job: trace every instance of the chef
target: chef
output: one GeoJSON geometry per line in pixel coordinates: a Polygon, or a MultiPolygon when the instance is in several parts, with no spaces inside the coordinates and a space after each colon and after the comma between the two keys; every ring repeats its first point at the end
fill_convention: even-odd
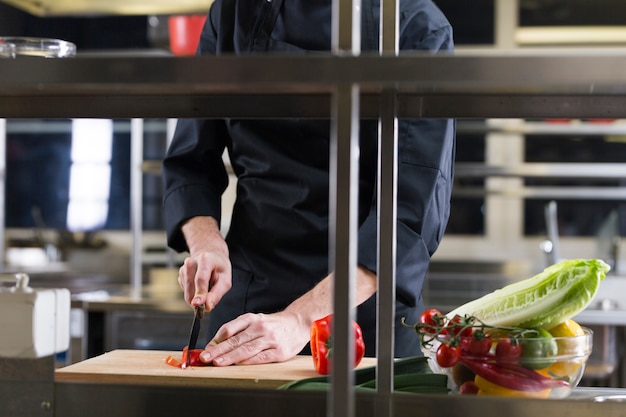
{"type": "MultiPolygon", "coordinates": [[[[312,322],[332,312],[333,273],[329,269],[329,150],[330,124],[328,120],[289,119],[273,120],[180,120],[164,163],[164,207],[168,244],[177,251],[189,251],[178,277],[186,301],[193,306],[204,305],[209,314],[210,340],[200,358],[215,365],[250,364],[285,361],[306,350],[312,322]],[[221,197],[229,181],[222,155],[226,149],[237,178],[237,196],[227,237],[220,233],[221,197]]],[[[397,238],[396,358],[419,354],[419,340],[412,330],[401,325],[401,319],[414,324],[423,308],[421,294],[429,261],[442,239],[449,215],[455,145],[455,121],[419,119],[399,121],[399,144],[397,238]]],[[[331,46],[331,0],[214,0],[202,33],[198,53],[206,55],[272,53],[328,53],[331,46]]],[[[360,127],[359,201],[358,212],[358,267],[356,279],[357,320],[363,328],[367,356],[375,355],[376,338],[377,236],[376,180],[377,160],[377,120],[362,120],[360,127]]],[[[452,30],[446,18],[431,0],[401,0],[400,5],[400,50],[450,51],[453,47],[452,30]]],[[[379,0],[363,0],[363,51],[378,51],[379,0]]]]}

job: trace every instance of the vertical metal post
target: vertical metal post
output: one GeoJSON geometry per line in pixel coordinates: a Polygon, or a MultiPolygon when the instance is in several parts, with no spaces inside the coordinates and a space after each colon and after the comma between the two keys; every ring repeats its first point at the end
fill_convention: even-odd
{"type": "Polygon", "coordinates": [[[132,248],[131,246],[131,262],[130,273],[131,295],[136,298],[141,295],[142,283],[142,206],[143,184],[143,171],[142,167],[143,159],[143,119],[131,119],[131,166],[130,207],[131,215],[130,219],[132,248]]]}
{"type": "Polygon", "coordinates": [[[380,45],[380,54],[397,55],[399,50],[398,41],[399,43],[399,9],[398,0],[382,0],[380,4],[380,32],[381,36],[380,45]]]}
{"type": "Polygon", "coordinates": [[[378,250],[377,331],[377,390],[381,397],[380,409],[376,415],[384,416],[391,415],[390,402],[385,406],[383,394],[390,394],[393,390],[394,369],[393,371],[394,349],[396,283],[397,209],[397,136],[396,95],[390,92],[384,92],[381,96],[381,113],[379,147],[378,208],[379,212],[378,227],[378,250]]]}
{"type": "Polygon", "coordinates": [[[495,30],[495,44],[496,48],[505,49],[512,49],[516,47],[517,43],[515,38],[517,29],[519,25],[519,0],[495,0],[494,26],[495,30]]]}
{"type": "MultiPolygon", "coordinates": [[[[329,201],[330,219],[329,254],[330,266],[334,272],[334,317],[333,336],[334,340],[333,367],[331,377],[332,385],[327,408],[328,417],[353,417],[355,413],[355,397],[353,385],[354,335],[351,322],[355,315],[353,307],[356,269],[358,194],[359,126],[359,87],[353,84],[337,86],[332,99],[332,122],[330,152],[330,190],[329,201]]],[[[333,0],[332,27],[332,50],[335,55],[351,55],[360,53],[360,0],[333,0]]]]}
{"type": "MultiPolygon", "coordinates": [[[[396,285],[397,205],[397,146],[398,138],[396,110],[396,93],[392,90],[384,90],[381,95],[380,112],[378,179],[378,257],[377,322],[377,391],[379,395],[376,404],[376,415],[383,417],[393,415],[391,396],[393,389],[394,371],[393,367],[394,353],[394,338],[396,285]]],[[[397,56],[398,52],[399,26],[398,0],[382,0],[380,6],[380,54],[397,56]]]]}
{"type": "Polygon", "coordinates": [[[6,179],[6,146],[7,134],[6,119],[0,119],[0,271],[5,269],[6,264],[5,259],[5,233],[6,229],[5,214],[6,208],[5,210],[6,201],[5,197],[6,179]]]}
{"type": "Polygon", "coordinates": [[[358,116],[359,92],[356,86],[339,87],[333,98],[333,133],[331,138],[330,201],[330,222],[331,226],[330,259],[335,274],[334,287],[334,307],[332,391],[330,397],[328,415],[339,417],[352,417],[354,413],[353,369],[354,357],[354,334],[351,322],[354,318],[354,293],[356,268],[358,192],[358,116]]]}
{"type": "Polygon", "coordinates": [[[332,51],[334,55],[351,54],[357,55],[360,53],[361,39],[361,0],[333,0],[331,46],[332,51]]]}

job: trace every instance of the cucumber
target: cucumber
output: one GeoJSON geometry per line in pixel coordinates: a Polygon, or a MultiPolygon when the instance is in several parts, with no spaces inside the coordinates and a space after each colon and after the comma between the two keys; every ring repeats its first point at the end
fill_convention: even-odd
{"type": "MultiPolygon", "coordinates": [[[[428,358],[421,356],[415,356],[394,360],[394,381],[403,381],[404,375],[410,375],[414,377],[421,374],[433,376],[429,383],[435,383],[439,380],[439,376],[434,376],[432,372],[428,363],[428,358]]],[[[330,386],[330,376],[321,376],[291,381],[278,387],[279,390],[304,390],[311,389],[315,390],[326,389],[330,386]]],[[[365,389],[372,385],[375,386],[376,370],[375,366],[361,368],[354,371],[355,387],[365,389]]]]}
{"type": "Polygon", "coordinates": [[[540,328],[549,329],[574,316],[583,310],[589,305],[610,268],[604,261],[597,259],[575,259],[562,261],[551,266],[533,277],[511,284],[461,306],[445,315],[452,319],[455,315],[466,316],[473,316],[487,325],[498,326],[510,326],[528,328],[540,328]]]}

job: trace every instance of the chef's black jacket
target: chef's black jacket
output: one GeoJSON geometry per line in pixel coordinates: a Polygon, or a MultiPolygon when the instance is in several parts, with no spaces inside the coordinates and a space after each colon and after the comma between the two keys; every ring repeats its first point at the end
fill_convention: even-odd
{"type": "MultiPolygon", "coordinates": [[[[179,226],[188,218],[199,215],[208,215],[221,220],[221,196],[229,181],[222,156],[226,148],[237,180],[237,197],[227,238],[233,269],[233,287],[210,315],[211,336],[224,323],[245,312],[276,312],[310,289],[329,273],[328,251],[329,145],[330,123],[326,120],[294,119],[284,120],[193,120],[181,119],[164,162],[164,212],[169,245],[179,251],[188,250],[179,226]]],[[[422,309],[421,293],[430,258],[440,243],[449,215],[455,145],[455,125],[453,120],[422,120],[399,121],[399,148],[397,226],[397,294],[396,357],[419,354],[419,340],[413,331],[399,323],[404,316],[409,323],[415,323],[422,309]]],[[[284,0],[274,23],[270,17],[277,0],[214,0],[202,34],[198,54],[301,53],[328,53],[331,45],[331,0],[284,0]]],[[[376,202],[377,120],[364,120],[360,128],[360,155],[358,263],[374,272],[377,268],[377,215],[376,202]]],[[[447,51],[453,48],[452,30],[448,21],[430,0],[402,0],[400,7],[400,52],[410,50],[447,51]]],[[[363,51],[377,51],[379,0],[363,0],[363,51]]],[[[358,308],[358,320],[363,328],[368,355],[375,355],[375,319],[376,301],[374,296],[358,308]]]]}

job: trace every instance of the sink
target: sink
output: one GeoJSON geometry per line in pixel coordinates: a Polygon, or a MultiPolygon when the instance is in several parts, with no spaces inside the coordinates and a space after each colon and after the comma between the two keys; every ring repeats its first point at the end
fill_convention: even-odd
{"type": "Polygon", "coordinates": [[[601,283],[597,292],[589,308],[593,310],[613,311],[616,310],[626,311],[626,276],[618,276],[609,274],[601,283]]]}

